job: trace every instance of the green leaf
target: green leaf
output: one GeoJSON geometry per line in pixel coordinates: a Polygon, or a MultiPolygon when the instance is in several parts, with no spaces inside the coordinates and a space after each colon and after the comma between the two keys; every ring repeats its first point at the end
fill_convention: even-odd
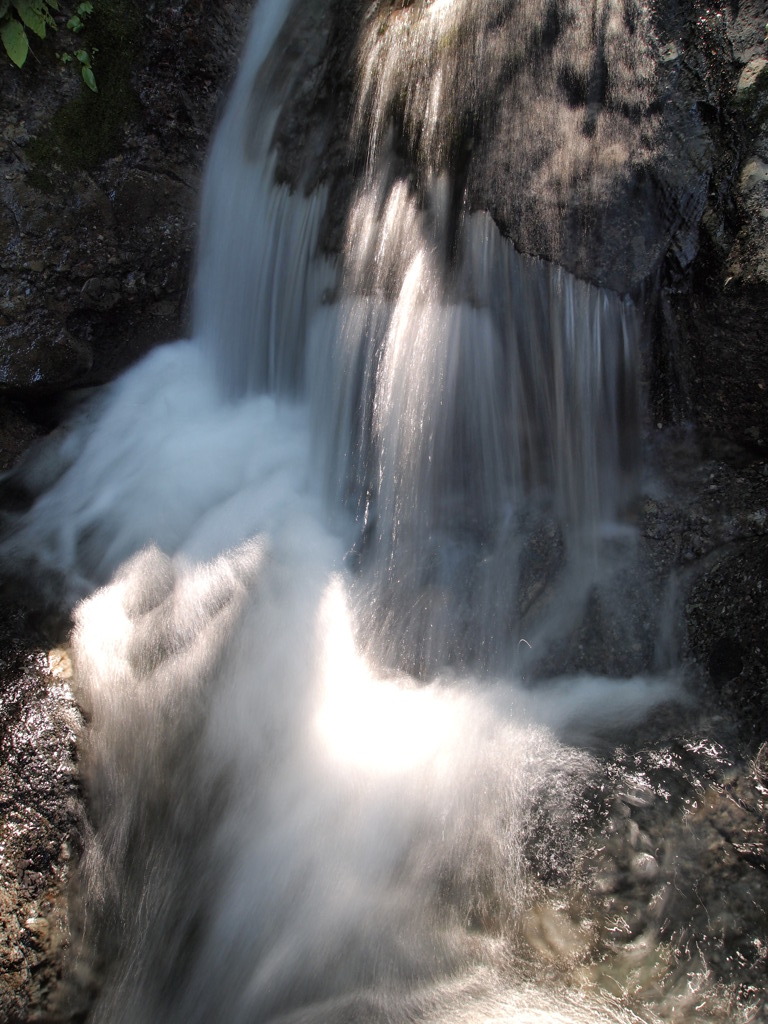
{"type": "Polygon", "coordinates": [[[35,4],[29,0],[12,0],[21,19],[27,27],[37,34],[40,38],[44,38],[46,33],[46,24],[39,4],[35,4]]]}
{"type": "Polygon", "coordinates": [[[16,19],[11,18],[0,27],[0,37],[7,53],[10,58],[18,67],[22,67],[27,57],[29,50],[29,44],[23,27],[16,19]]]}
{"type": "Polygon", "coordinates": [[[0,18],[2,18],[7,14],[10,4],[10,0],[0,0],[0,18]]]}
{"type": "Polygon", "coordinates": [[[84,2],[80,3],[77,8],[77,13],[80,15],[87,15],[93,13],[93,4],[88,0],[84,0],[84,2]]]}
{"type": "Polygon", "coordinates": [[[90,90],[94,92],[98,92],[98,90],[94,74],[92,70],[89,66],[83,66],[81,69],[83,80],[90,90]]]}
{"type": "Polygon", "coordinates": [[[81,64],[87,67],[90,67],[90,59],[89,55],[87,51],[83,49],[80,49],[75,51],[74,55],[81,64]]]}
{"type": "Polygon", "coordinates": [[[66,27],[71,31],[76,33],[82,30],[83,26],[83,22],[77,15],[73,15],[66,23],[66,27]]]}

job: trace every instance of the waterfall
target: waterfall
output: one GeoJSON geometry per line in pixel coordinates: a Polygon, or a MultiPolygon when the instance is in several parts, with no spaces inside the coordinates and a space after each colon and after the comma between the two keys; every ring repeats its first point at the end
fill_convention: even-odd
{"type": "MultiPolygon", "coordinates": [[[[543,648],[553,623],[561,634],[573,629],[589,590],[611,570],[600,557],[601,540],[614,529],[636,488],[640,323],[632,302],[578,280],[563,270],[520,256],[485,213],[469,213],[462,204],[457,173],[446,163],[470,142],[461,135],[484,100],[484,77],[499,77],[499,42],[489,27],[500,3],[421,3],[364,26],[358,51],[359,83],[350,146],[366,153],[363,179],[348,211],[343,258],[336,269],[317,250],[326,192],[322,187],[308,195],[273,185],[276,158],[270,142],[287,87],[300,70],[289,43],[315,9],[299,3],[280,33],[271,6],[256,9],[265,28],[254,31],[238,85],[213,150],[207,185],[197,316],[199,333],[208,340],[228,392],[306,393],[329,502],[348,509],[360,529],[353,554],[361,566],[361,604],[369,611],[364,632],[378,659],[428,675],[448,663],[508,669],[523,636],[543,648]],[[559,588],[559,608],[542,615],[514,584],[543,530],[564,546],[570,581],[559,588]],[[415,174],[399,172],[389,119],[403,102],[404,134],[414,149],[415,174]],[[277,39],[269,57],[263,39],[277,39]]],[[[536,3],[522,5],[521,54],[545,15],[536,3]]],[[[586,43],[573,28],[560,49],[586,43]]]]}
{"type": "MultiPolygon", "coordinates": [[[[669,680],[576,677],[529,688],[520,677],[558,675],[557,642],[579,628],[589,596],[609,583],[634,546],[629,510],[637,489],[641,320],[631,301],[517,252],[487,213],[467,208],[455,164],[482,100],[485,79],[510,60],[492,26],[502,0],[437,0],[379,11],[361,26],[349,149],[359,154],[363,175],[348,203],[343,254],[326,254],[321,241],[329,191],[278,184],[274,140],[286,97],[304,81],[306,46],[322,46],[324,4],[260,0],[237,82],[212,149],[205,185],[193,339],[157,350],[104,391],[16,475],[35,501],[4,541],[3,554],[55,582],[56,600],[77,602],[73,643],[80,698],[88,718],[83,756],[95,834],[85,854],[87,936],[105,972],[92,1019],[105,1024],[463,1022],[596,1024],[654,1020],[651,1010],[584,979],[593,932],[575,910],[556,909],[568,950],[556,967],[526,939],[534,910],[547,902],[545,875],[576,879],[589,855],[588,794],[600,789],[595,755],[568,742],[568,734],[633,722],[677,693],[669,680]],[[410,150],[407,170],[396,145],[410,150]]],[[[643,63],[611,22],[621,5],[608,0],[570,11],[569,50],[583,29],[581,8],[595,8],[610,74],[643,63]]],[[[520,3],[519,53],[545,32],[546,3],[520,3]]],[[[567,177],[562,139],[548,177],[567,177]]],[[[547,77],[531,93],[530,109],[550,88],[547,77]]],[[[567,73],[553,60],[548,76],[567,73]]]]}

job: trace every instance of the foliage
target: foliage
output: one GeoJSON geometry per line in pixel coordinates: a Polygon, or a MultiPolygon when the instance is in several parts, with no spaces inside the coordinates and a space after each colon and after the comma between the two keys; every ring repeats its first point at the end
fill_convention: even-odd
{"type": "MultiPolygon", "coordinates": [[[[25,64],[30,51],[29,30],[41,39],[45,39],[48,29],[57,30],[60,26],[54,15],[59,14],[59,23],[66,19],[64,26],[68,32],[75,34],[81,33],[94,9],[92,0],[83,0],[75,5],[64,3],[66,9],[62,10],[59,0],[0,0],[0,38],[8,56],[19,69],[25,64]]],[[[96,51],[89,51],[81,46],[71,50],[64,50],[56,55],[64,63],[72,63],[80,68],[82,78],[88,88],[95,93],[98,89],[92,66],[92,57],[96,51]]]]}
{"type": "Polygon", "coordinates": [[[45,37],[47,27],[55,27],[52,11],[58,11],[59,7],[58,0],[0,0],[0,37],[9,57],[18,67],[22,67],[26,60],[29,52],[29,43],[26,32],[28,28],[41,38],[45,37]]]}
{"type": "MultiPolygon", "coordinates": [[[[142,53],[144,15],[142,5],[133,0],[94,0],[94,11],[87,24],[88,54],[97,53],[98,95],[86,87],[64,102],[26,148],[25,152],[30,165],[30,183],[45,192],[53,193],[60,186],[62,170],[68,174],[91,170],[104,160],[119,153],[126,125],[140,117],[142,108],[133,86],[132,76],[142,53]]],[[[82,64],[74,52],[69,55],[74,69],[80,68],[82,64]]]]}

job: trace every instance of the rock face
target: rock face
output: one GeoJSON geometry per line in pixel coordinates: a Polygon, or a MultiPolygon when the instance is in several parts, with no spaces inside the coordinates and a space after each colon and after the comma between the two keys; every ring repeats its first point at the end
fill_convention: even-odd
{"type": "Polygon", "coordinates": [[[19,611],[3,605],[0,669],[0,956],[0,1016],[8,1023],[29,1020],[34,1013],[47,1012],[46,1020],[68,1019],[87,1004],[86,988],[73,981],[67,987],[68,1012],[61,1007],[66,955],[71,943],[68,892],[84,837],[86,819],[76,764],[75,737],[82,720],[69,688],[71,669],[64,651],[46,656],[37,651],[19,611]]]}
{"type": "MultiPolygon", "coordinates": [[[[743,446],[764,450],[766,349],[754,341],[766,331],[768,274],[768,51],[763,3],[704,4],[698,0],[670,0],[652,7],[632,1],[600,4],[601,20],[592,23],[589,6],[535,0],[519,3],[489,3],[483,50],[473,49],[473,36],[435,40],[435,54],[415,54],[414,60],[436,60],[446,46],[454,47],[460,84],[451,83],[458,99],[444,125],[444,158],[456,177],[455,202],[459,208],[490,211],[501,230],[521,251],[553,261],[581,276],[647,302],[656,323],[650,378],[655,419],[666,423],[692,420],[705,436],[724,437],[743,446]]],[[[317,11],[296,15],[312,25],[312,45],[301,48],[301,86],[290,96],[277,131],[278,179],[310,191],[321,178],[332,194],[321,243],[332,254],[340,249],[354,176],[364,164],[365,152],[344,146],[356,117],[350,72],[368,46],[403,50],[408,18],[419,16],[419,4],[331,3],[319,27],[317,11]]],[[[427,102],[409,104],[405,73],[390,102],[397,132],[395,172],[419,190],[417,153],[427,102]]]]}
{"type": "Polygon", "coordinates": [[[199,179],[210,132],[225,89],[236,69],[238,50],[250,20],[251,0],[231,0],[212,9],[198,0],[168,5],[136,5],[127,0],[106,0],[97,6],[87,25],[87,43],[98,50],[93,64],[100,93],[90,94],[71,67],[55,60],[56,35],[38,44],[39,60],[29,60],[21,72],[4,59],[0,66],[4,102],[0,122],[0,240],[4,253],[0,274],[0,400],[8,410],[1,448],[6,466],[27,440],[27,432],[15,432],[20,409],[45,424],[54,397],[66,390],[107,381],[155,343],[183,336],[188,324],[188,288],[195,243],[199,179]]]}
{"type": "Polygon", "coordinates": [[[760,455],[766,452],[768,355],[758,340],[768,330],[768,208],[763,166],[768,155],[768,69],[764,5],[758,3],[744,3],[734,19],[729,10],[718,11],[721,26],[713,38],[711,52],[701,51],[689,72],[697,105],[706,118],[709,147],[706,200],[699,219],[697,256],[687,276],[666,278],[664,299],[669,317],[658,338],[662,349],[664,385],[677,414],[693,420],[703,438],[724,438],[760,455]]]}
{"type": "MultiPolygon", "coordinates": [[[[611,0],[594,9],[557,0],[495,1],[465,16],[473,31],[443,37],[437,31],[432,51],[416,55],[422,63],[441,60],[447,47],[455,51],[456,81],[446,84],[456,98],[441,128],[443,159],[458,181],[457,202],[465,208],[490,210],[503,233],[522,251],[557,262],[580,276],[623,292],[636,291],[654,278],[679,282],[699,258],[701,235],[713,240],[730,275],[751,283],[765,281],[764,265],[766,68],[765,18],[761,3],[704,5],[696,0],[669,0],[653,7],[631,0],[611,0]],[[476,46],[474,30],[483,31],[483,47],[476,46]]],[[[301,4],[295,19],[312,25],[311,43],[289,59],[302,61],[301,86],[291,95],[277,135],[280,179],[311,190],[318,177],[329,181],[337,196],[329,220],[344,214],[344,193],[338,184],[359,168],[365,154],[344,149],[354,117],[350,70],[372,49],[398,50],[407,64],[407,20],[420,17],[421,3],[330,3],[325,18],[301,4]]],[[[427,96],[420,105],[405,95],[411,86],[406,71],[392,89],[392,114],[396,127],[397,173],[416,182],[418,138],[427,128],[427,96]]],[[[341,233],[330,224],[323,241],[332,251],[341,233]]]]}

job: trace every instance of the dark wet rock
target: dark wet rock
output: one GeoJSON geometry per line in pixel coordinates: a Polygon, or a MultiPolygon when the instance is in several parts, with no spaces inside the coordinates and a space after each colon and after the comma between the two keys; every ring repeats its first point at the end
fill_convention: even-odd
{"type": "Polygon", "coordinates": [[[583,841],[582,880],[593,925],[593,956],[588,976],[599,983],[631,977],[631,987],[647,1007],[657,1007],[661,1017],[733,1021],[749,1006],[748,1019],[763,1020],[767,1009],[764,982],[767,932],[764,909],[768,893],[768,876],[764,864],[766,813],[765,791],[756,780],[749,763],[739,758],[736,736],[722,742],[712,737],[713,726],[726,738],[729,726],[713,717],[710,709],[678,708],[674,720],[646,723],[624,748],[612,752],[604,766],[614,786],[600,789],[605,800],[620,797],[605,806],[603,831],[583,841]],[[643,798],[627,804],[625,796],[638,791],[643,798]]]}
{"type": "Polygon", "coordinates": [[[655,431],[656,477],[648,482],[640,513],[642,544],[654,578],[664,582],[657,643],[667,651],[663,662],[674,665],[682,659],[703,687],[709,686],[721,704],[745,716],[745,727],[755,740],[762,739],[755,730],[755,715],[764,704],[766,691],[766,621],[761,594],[768,583],[768,477],[764,463],[749,450],[732,445],[702,447],[688,431],[655,431]]]}
{"type": "Polygon", "coordinates": [[[525,632],[529,618],[534,618],[540,604],[544,603],[565,563],[565,550],[561,530],[555,520],[545,520],[533,529],[527,538],[520,556],[518,596],[521,630],[525,632]]]}
{"type": "Polygon", "coordinates": [[[672,714],[647,722],[600,758],[601,767],[582,797],[591,810],[575,827],[572,856],[560,876],[547,878],[521,925],[523,952],[530,947],[573,980],[629,994],[629,1007],[645,1015],[654,1009],[661,1019],[732,1021],[740,1019],[764,1020],[767,1009],[764,980],[768,934],[764,909],[768,892],[768,874],[761,859],[765,849],[766,798],[750,763],[738,757],[738,741],[723,720],[717,721],[708,708],[677,707],[672,714]],[[712,736],[713,727],[721,731],[723,743],[712,736]]]}
{"type": "Polygon", "coordinates": [[[728,5],[708,7],[709,16],[717,16],[722,27],[699,52],[699,64],[691,69],[691,78],[713,147],[708,173],[707,200],[700,219],[697,256],[685,276],[670,274],[664,283],[652,390],[659,420],[682,418],[693,421],[704,439],[738,445],[764,456],[768,426],[765,391],[768,366],[764,346],[757,341],[768,332],[768,212],[762,168],[768,157],[768,121],[766,117],[768,80],[763,62],[768,58],[764,4],[747,2],[733,9],[728,5]]]}
{"type": "Polygon", "coordinates": [[[71,981],[65,991],[61,984],[68,971],[72,940],[69,903],[73,874],[84,837],[85,819],[75,755],[75,739],[82,720],[69,687],[71,668],[65,651],[42,653],[40,638],[17,608],[3,606],[0,657],[0,1017],[10,1023],[40,1018],[66,1022],[88,1002],[71,981]]]}
{"type": "Polygon", "coordinates": [[[690,907],[685,907],[695,927],[702,931],[702,947],[718,978],[736,985],[742,998],[756,1004],[756,1019],[763,1020],[767,1009],[764,982],[766,966],[765,906],[768,899],[768,876],[766,856],[766,818],[768,803],[742,765],[724,773],[703,794],[687,822],[697,842],[689,854],[697,860],[686,867],[690,878],[695,870],[698,877],[695,894],[689,893],[690,907]]]}
{"type": "Polygon", "coordinates": [[[737,640],[731,637],[722,637],[714,642],[710,648],[708,664],[710,678],[716,686],[732,681],[740,675],[744,668],[744,653],[740,644],[737,640]]]}
{"type": "Polygon", "coordinates": [[[39,436],[44,430],[31,419],[28,409],[21,403],[9,402],[0,403],[0,470],[6,470],[10,468],[39,436]]]}
{"type": "Polygon", "coordinates": [[[709,288],[694,292],[678,303],[681,319],[680,338],[685,357],[686,394],[688,411],[704,436],[726,438],[758,453],[768,451],[768,348],[758,340],[768,336],[768,286],[742,284],[722,278],[709,288]]]}
{"type": "MultiPolygon", "coordinates": [[[[468,180],[472,207],[488,208],[503,231],[522,250],[557,262],[578,275],[623,292],[635,289],[669,262],[685,272],[697,254],[699,222],[704,208],[714,146],[686,75],[686,65],[698,52],[699,42],[686,23],[687,39],[669,24],[671,4],[666,4],[648,34],[647,51],[635,66],[624,50],[612,50],[609,36],[604,43],[605,74],[612,82],[610,91],[600,86],[597,67],[581,89],[569,89],[566,79],[557,93],[539,96],[534,116],[519,116],[516,82],[511,80],[499,95],[498,125],[484,138],[468,180]],[[536,164],[514,169],[514,154],[532,143],[540,150],[536,164]],[[559,149],[585,150],[581,161],[567,168],[559,149]],[[570,123],[573,136],[558,138],[562,125],[570,123]]],[[[558,30],[565,40],[570,17],[561,12],[558,30]]],[[[566,53],[559,56],[558,64],[577,63],[578,58],[566,53]]]]}
{"type": "Polygon", "coordinates": [[[23,392],[28,396],[73,386],[87,376],[93,365],[93,353],[91,347],[62,326],[57,317],[46,315],[45,311],[38,311],[35,328],[30,326],[30,317],[21,311],[16,322],[4,329],[0,359],[0,395],[4,389],[15,394],[23,392]],[[48,331],[43,340],[37,332],[39,328],[48,331]]]}
{"type": "Polygon", "coordinates": [[[738,544],[717,553],[697,578],[689,593],[686,608],[688,646],[693,657],[703,667],[725,706],[735,709],[743,718],[745,729],[758,741],[764,739],[768,710],[768,605],[764,592],[768,584],[768,546],[762,538],[738,544]]]}
{"type": "Polygon", "coordinates": [[[194,249],[198,186],[209,134],[223,93],[236,68],[238,50],[250,18],[251,0],[228,0],[211,11],[197,0],[171,5],[138,7],[125,0],[110,0],[97,6],[88,23],[89,40],[100,50],[93,60],[100,94],[91,94],[76,75],[46,50],[20,72],[6,61],[0,69],[4,102],[0,122],[0,240],[6,252],[0,272],[0,397],[11,394],[16,402],[31,394],[51,393],[108,380],[155,343],[182,336],[188,328],[188,287],[194,249]]]}
{"type": "Polygon", "coordinates": [[[84,308],[105,311],[112,309],[120,302],[121,292],[120,281],[114,277],[92,277],[87,280],[83,286],[80,293],[82,302],[84,308]]]}

